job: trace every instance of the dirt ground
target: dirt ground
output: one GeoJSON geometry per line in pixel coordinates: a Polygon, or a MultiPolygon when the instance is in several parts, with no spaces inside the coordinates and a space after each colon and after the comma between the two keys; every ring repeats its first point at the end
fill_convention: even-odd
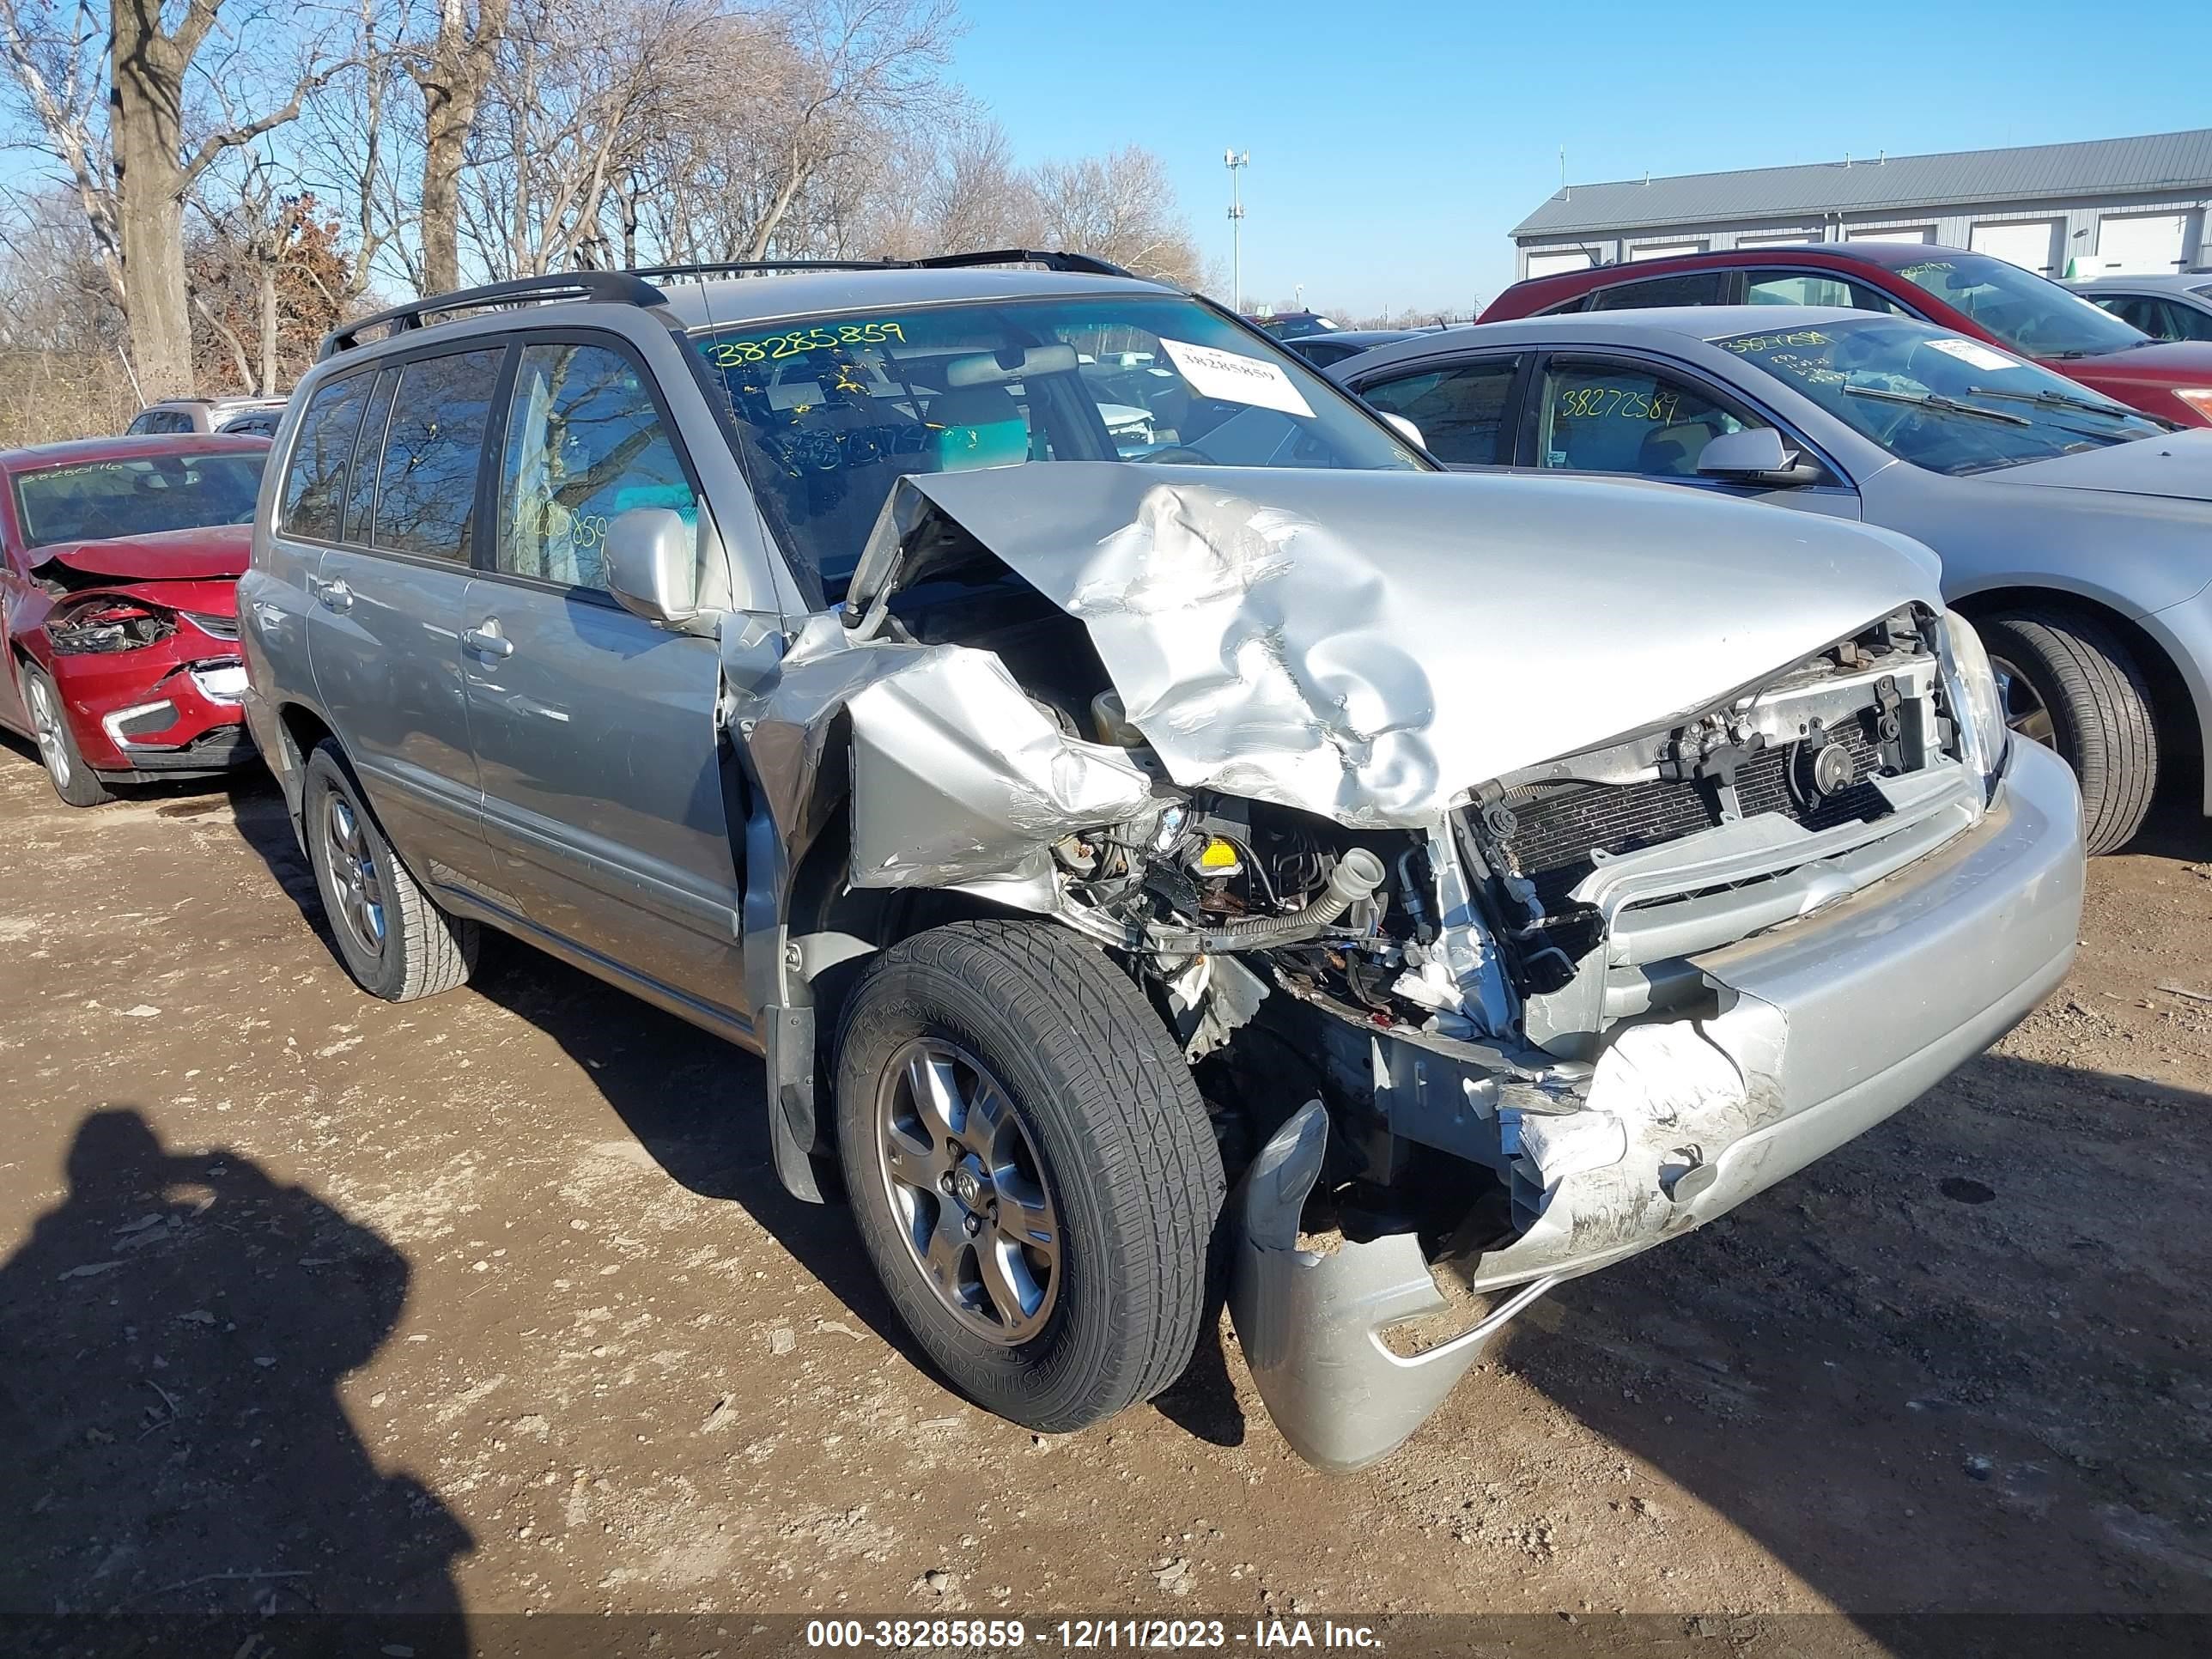
{"type": "Polygon", "coordinates": [[[1726,1621],[1810,1611],[2212,1612],[2212,829],[2169,807],[2136,851],[2095,864],[2080,964],[2060,994],[1997,1048],[1897,1118],[1703,1232],[1564,1289],[1536,1309],[1400,1455],[1352,1477],[1305,1468],[1271,1429],[1229,1339],[1161,1401],[1076,1437],[1038,1438],[967,1407],[932,1379],[893,1325],[842,1213],[788,1200],[767,1167],[757,1061],[530,951],[499,950],[473,988],[401,1008],[363,998],[338,968],[272,787],[161,791],[85,813],[63,808],[19,744],[0,754],[0,1610],[866,1612],[871,1613],[1669,1613],[1726,1621]]]}

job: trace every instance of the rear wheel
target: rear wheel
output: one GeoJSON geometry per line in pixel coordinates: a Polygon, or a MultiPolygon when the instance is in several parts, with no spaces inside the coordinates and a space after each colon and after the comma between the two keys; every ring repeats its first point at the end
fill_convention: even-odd
{"type": "Polygon", "coordinates": [[[929,930],[880,953],[848,998],[837,1041],[836,1100],[840,1159],[862,1240],[893,1304],[923,1348],[959,1389],[987,1409],[1036,1430],[1067,1432],[1158,1393],[1183,1371],[1196,1345],[1204,1304],[1208,1244],[1222,1200],[1223,1174],[1209,1121],[1188,1067],[1139,990],[1091,948],[1045,923],[965,922],[929,930]]]}
{"type": "Polygon", "coordinates": [[[307,763],[302,817],[310,861],[340,958],[361,988],[384,1000],[400,1003],[442,992],[465,982],[474,965],[478,939],[477,924],[449,916],[428,896],[394,854],[367,810],[334,743],[318,745],[307,763]]]}
{"type": "Polygon", "coordinates": [[[2008,726],[2015,735],[2054,749],[2075,771],[2082,795],[2087,849],[2092,856],[2117,849],[2134,836],[2148,813],[2156,786],[2159,762],[2157,732],[2148,685],[2128,646],[2106,627],[2091,618],[2057,610],[2003,612],[1976,623],[1996,676],[2008,726]]]}
{"type": "Polygon", "coordinates": [[[26,665],[22,672],[21,688],[40,754],[56,793],[66,804],[79,807],[96,806],[114,798],[85,762],[69,724],[63,700],[50,677],[40,669],[26,665]]]}

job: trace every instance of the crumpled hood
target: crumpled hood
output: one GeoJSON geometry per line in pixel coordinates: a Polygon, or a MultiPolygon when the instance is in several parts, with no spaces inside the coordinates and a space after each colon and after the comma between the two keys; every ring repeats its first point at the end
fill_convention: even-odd
{"type": "Polygon", "coordinates": [[[2212,428],[2195,428],[2103,447],[2008,468],[1991,476],[2002,482],[2206,501],[2212,501],[2212,428]]]}
{"type": "Polygon", "coordinates": [[[906,579],[901,553],[933,507],[1086,627],[1129,714],[1176,783],[1315,811],[1352,827],[1419,827],[1475,784],[1703,708],[1913,600],[1940,610],[1937,560],[1921,544],[1887,531],[1655,485],[1468,475],[1056,463],[902,478],[861,559],[852,592],[865,598],[906,579]]]}
{"type": "Polygon", "coordinates": [[[36,566],[56,562],[88,574],[127,581],[234,579],[243,574],[249,563],[252,532],[251,525],[209,526],[90,541],[58,544],[33,550],[30,556],[36,566]]]}

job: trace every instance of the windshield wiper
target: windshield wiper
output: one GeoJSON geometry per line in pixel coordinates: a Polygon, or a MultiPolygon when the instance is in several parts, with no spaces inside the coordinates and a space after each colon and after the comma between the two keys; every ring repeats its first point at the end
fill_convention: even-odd
{"type": "Polygon", "coordinates": [[[2028,417],[1960,401],[1941,394],[1902,392],[1878,387],[1847,385],[1843,387],[1844,394],[1859,396],[2023,427],[2032,427],[2034,423],[2028,417]]]}
{"type": "Polygon", "coordinates": [[[2143,418],[2136,411],[2114,403],[2080,397],[2049,388],[2029,392],[1981,386],[1969,386],[1966,395],[2033,403],[2042,406],[2069,409],[2123,419],[2143,418]]]}

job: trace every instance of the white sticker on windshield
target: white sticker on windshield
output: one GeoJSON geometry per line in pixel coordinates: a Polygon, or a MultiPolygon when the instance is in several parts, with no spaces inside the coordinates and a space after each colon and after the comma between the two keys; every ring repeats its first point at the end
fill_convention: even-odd
{"type": "Polygon", "coordinates": [[[1985,370],[2002,370],[2020,366],[2016,360],[1984,344],[1960,337],[1945,337],[1925,342],[1930,348],[1945,353],[1975,368],[1985,370]]]}
{"type": "Polygon", "coordinates": [[[1225,350],[1162,337],[1160,343],[1193,390],[1200,396],[1273,410],[1310,419],[1314,411],[1280,364],[1225,350]]]}

